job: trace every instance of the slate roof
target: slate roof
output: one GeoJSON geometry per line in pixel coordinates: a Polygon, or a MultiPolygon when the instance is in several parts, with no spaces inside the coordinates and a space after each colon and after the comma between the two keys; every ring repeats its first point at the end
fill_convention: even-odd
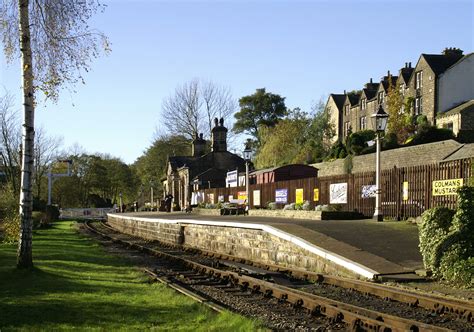
{"type": "Polygon", "coordinates": [[[365,95],[367,99],[367,100],[371,100],[372,99],[376,96],[377,90],[369,89],[364,88],[363,91],[363,92],[365,95]]]}
{"type": "MultiPolygon", "coordinates": [[[[388,91],[389,85],[389,81],[387,77],[386,79],[382,80],[381,83],[382,84],[385,91],[388,91]]],[[[394,87],[396,86],[396,82],[398,78],[398,76],[390,76],[392,81],[392,86],[394,87]]]]}
{"type": "Polygon", "coordinates": [[[441,162],[445,162],[457,160],[461,159],[474,158],[474,143],[469,143],[471,144],[465,144],[459,149],[449,156],[441,162]]]}
{"type": "Polygon", "coordinates": [[[198,179],[205,182],[206,181],[211,181],[222,180],[226,178],[228,170],[225,170],[213,168],[209,168],[209,169],[195,176],[193,179],[194,180],[198,179]]]}
{"type": "Polygon", "coordinates": [[[459,113],[472,112],[474,113],[474,100],[470,99],[472,100],[470,100],[459,105],[446,111],[439,114],[438,114],[437,118],[441,118],[447,116],[448,116],[459,113]]]}
{"type": "Polygon", "coordinates": [[[425,60],[436,75],[438,75],[442,73],[448,69],[451,66],[461,59],[463,57],[449,56],[437,54],[421,54],[421,55],[425,60]]]}
{"type": "Polygon", "coordinates": [[[410,67],[405,67],[401,69],[399,74],[403,79],[405,83],[408,83],[412,74],[414,70],[414,68],[410,67]]]}
{"type": "Polygon", "coordinates": [[[351,106],[357,105],[359,102],[361,94],[361,92],[356,92],[358,93],[353,93],[347,94],[347,96],[349,99],[351,106]]]}
{"type": "Polygon", "coordinates": [[[184,156],[173,156],[168,158],[169,162],[173,170],[177,170],[177,169],[182,167],[187,166],[189,167],[192,163],[193,161],[197,159],[196,157],[184,156]]]}
{"type": "Polygon", "coordinates": [[[345,101],[346,95],[344,94],[329,94],[331,95],[336,105],[339,110],[342,110],[343,105],[345,101]]]}

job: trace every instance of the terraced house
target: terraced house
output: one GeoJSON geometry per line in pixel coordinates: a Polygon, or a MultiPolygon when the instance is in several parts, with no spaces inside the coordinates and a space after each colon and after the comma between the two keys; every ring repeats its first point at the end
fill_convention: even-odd
{"type": "Polygon", "coordinates": [[[355,90],[341,94],[330,94],[326,106],[326,111],[330,113],[330,120],[333,124],[336,132],[333,142],[346,137],[349,133],[363,130],[372,129],[370,117],[381,104],[386,109],[389,87],[399,90],[404,99],[410,101],[410,111],[413,116],[424,115],[431,124],[453,130],[454,134],[458,135],[464,131],[474,131],[474,110],[473,106],[474,94],[474,52],[464,55],[462,50],[455,48],[447,48],[440,54],[421,54],[415,66],[408,62],[398,71],[398,76],[393,75],[388,71],[377,84],[372,79],[360,90],[355,90]]]}

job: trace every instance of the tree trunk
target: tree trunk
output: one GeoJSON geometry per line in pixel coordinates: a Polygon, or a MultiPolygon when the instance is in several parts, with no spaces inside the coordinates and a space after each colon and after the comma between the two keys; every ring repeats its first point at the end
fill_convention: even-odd
{"type": "Polygon", "coordinates": [[[19,212],[21,221],[20,228],[20,237],[17,255],[17,268],[30,268],[33,266],[32,251],[32,185],[34,143],[34,97],[32,56],[30,38],[29,7],[29,0],[19,0],[20,49],[21,53],[21,57],[23,92],[24,119],[22,131],[22,146],[21,181],[20,204],[19,212]]]}

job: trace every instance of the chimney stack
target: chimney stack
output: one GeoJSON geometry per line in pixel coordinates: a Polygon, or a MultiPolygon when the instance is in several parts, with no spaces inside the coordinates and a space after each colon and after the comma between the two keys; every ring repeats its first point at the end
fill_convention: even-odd
{"type": "Polygon", "coordinates": [[[226,141],[227,137],[227,128],[224,127],[224,119],[222,118],[221,117],[219,121],[216,117],[214,120],[215,127],[212,129],[211,138],[211,151],[214,152],[223,152],[227,151],[227,145],[226,141]]]}
{"type": "Polygon", "coordinates": [[[195,157],[199,157],[205,154],[206,150],[206,140],[204,140],[202,132],[199,136],[198,136],[197,132],[194,139],[192,142],[192,156],[195,157]]]}

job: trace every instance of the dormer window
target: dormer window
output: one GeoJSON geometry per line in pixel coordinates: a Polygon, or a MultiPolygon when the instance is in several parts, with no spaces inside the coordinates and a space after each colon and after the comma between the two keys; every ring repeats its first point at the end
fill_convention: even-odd
{"type": "Polygon", "coordinates": [[[350,105],[345,105],[345,114],[346,116],[349,115],[350,105]]]}
{"type": "Polygon", "coordinates": [[[416,80],[415,84],[415,88],[418,89],[423,87],[423,73],[424,72],[420,71],[416,73],[415,80],[416,80]]]}
{"type": "Polygon", "coordinates": [[[361,110],[366,110],[367,105],[367,101],[366,98],[362,98],[364,99],[361,99],[361,110]]]}

